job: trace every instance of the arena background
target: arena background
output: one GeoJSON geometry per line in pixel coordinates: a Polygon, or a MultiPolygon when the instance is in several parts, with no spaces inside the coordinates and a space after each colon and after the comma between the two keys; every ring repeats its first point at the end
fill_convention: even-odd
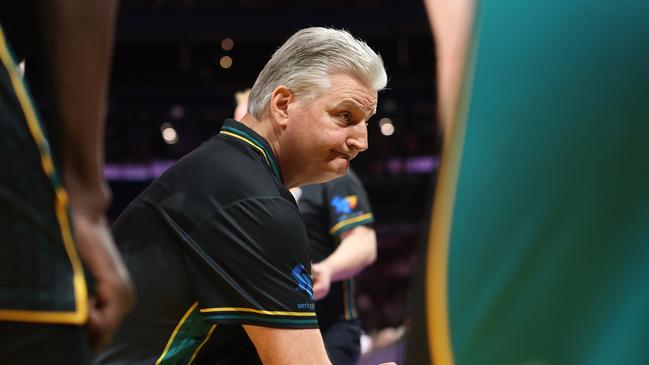
{"type": "MultiPolygon", "coordinates": [[[[252,86],[258,73],[277,47],[297,30],[310,26],[344,28],[365,41],[382,56],[389,76],[388,88],[380,93],[377,111],[368,128],[370,149],[353,161],[352,167],[366,187],[375,213],[379,252],[377,262],[361,274],[358,283],[358,304],[367,344],[373,340],[373,348],[364,358],[368,363],[400,359],[403,347],[400,341],[405,323],[410,284],[417,260],[415,249],[424,228],[438,164],[441,136],[436,126],[434,46],[422,0],[319,0],[315,1],[267,0],[129,0],[121,2],[115,46],[106,137],[106,174],[113,192],[113,203],[108,215],[112,221],[142,189],[168,166],[217,132],[224,119],[232,116],[235,105],[234,93],[252,86]]],[[[38,75],[34,75],[35,94],[38,100],[38,75]]]]}

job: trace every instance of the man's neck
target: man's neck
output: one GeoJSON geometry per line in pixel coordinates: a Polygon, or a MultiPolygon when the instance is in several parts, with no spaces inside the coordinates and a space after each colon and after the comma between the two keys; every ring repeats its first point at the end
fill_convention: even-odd
{"type": "Polygon", "coordinates": [[[280,152],[280,145],[279,141],[281,133],[281,130],[276,130],[275,125],[271,120],[263,119],[259,120],[249,113],[248,113],[239,121],[248,127],[264,138],[271,148],[278,161],[281,161],[280,152]]]}

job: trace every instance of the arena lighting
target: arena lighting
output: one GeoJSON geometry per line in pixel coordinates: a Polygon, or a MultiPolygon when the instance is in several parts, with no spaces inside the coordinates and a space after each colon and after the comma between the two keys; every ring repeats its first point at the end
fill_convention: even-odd
{"type": "MultiPolygon", "coordinates": [[[[156,160],[146,163],[107,163],[104,168],[104,174],[109,181],[117,181],[124,182],[135,181],[139,182],[144,181],[150,181],[158,177],[167,169],[174,164],[175,160],[156,160]]],[[[439,168],[439,156],[423,155],[421,156],[413,156],[405,158],[395,157],[390,158],[384,161],[382,168],[389,173],[394,175],[406,173],[411,174],[427,174],[439,168]]]]}
{"type": "Polygon", "coordinates": [[[130,182],[135,182],[150,181],[156,178],[174,164],[175,160],[156,160],[149,163],[121,163],[111,164],[109,163],[104,166],[104,174],[109,181],[130,182]]]}
{"type": "Polygon", "coordinates": [[[227,69],[231,67],[233,62],[232,58],[228,56],[222,56],[220,60],[220,66],[225,69],[227,69]]]}
{"type": "Polygon", "coordinates": [[[173,144],[177,143],[178,139],[178,136],[176,131],[172,128],[168,128],[162,131],[162,135],[164,140],[167,144],[173,144]]]}
{"type": "Polygon", "coordinates": [[[391,136],[395,132],[395,128],[393,123],[391,119],[386,117],[380,119],[379,124],[380,130],[383,135],[387,136],[391,136]]]}
{"type": "Polygon", "coordinates": [[[222,49],[225,51],[229,51],[234,47],[234,43],[232,39],[230,38],[226,38],[222,40],[221,45],[222,49]]]}
{"type": "Polygon", "coordinates": [[[170,110],[170,114],[172,118],[177,120],[183,118],[185,114],[185,110],[183,106],[181,105],[173,105],[170,110]]]}
{"type": "Polygon", "coordinates": [[[168,128],[173,128],[173,125],[171,123],[165,122],[161,124],[160,129],[161,132],[168,128]]]}
{"type": "Polygon", "coordinates": [[[178,135],[176,131],[170,123],[163,123],[161,127],[161,131],[163,140],[168,144],[174,144],[178,142],[178,135]]]}

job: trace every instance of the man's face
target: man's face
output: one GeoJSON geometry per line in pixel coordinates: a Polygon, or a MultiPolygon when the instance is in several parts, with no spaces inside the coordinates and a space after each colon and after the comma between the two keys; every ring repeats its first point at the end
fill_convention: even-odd
{"type": "Polygon", "coordinates": [[[282,168],[288,185],[300,185],[331,180],[336,177],[344,175],[349,167],[349,161],[362,151],[366,150],[368,146],[366,123],[376,110],[377,93],[372,89],[354,77],[344,74],[330,75],[331,87],[315,98],[303,100],[297,97],[296,102],[289,104],[288,114],[289,122],[286,135],[288,143],[282,147],[282,168]]]}

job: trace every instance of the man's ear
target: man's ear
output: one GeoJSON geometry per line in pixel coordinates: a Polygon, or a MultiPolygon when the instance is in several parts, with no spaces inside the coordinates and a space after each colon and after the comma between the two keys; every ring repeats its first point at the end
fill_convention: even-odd
{"type": "Polygon", "coordinates": [[[282,126],[287,123],[288,119],[288,109],[289,103],[294,101],[294,96],[290,90],[284,85],[278,85],[273,91],[270,98],[269,107],[270,113],[274,120],[278,122],[282,126]]]}

